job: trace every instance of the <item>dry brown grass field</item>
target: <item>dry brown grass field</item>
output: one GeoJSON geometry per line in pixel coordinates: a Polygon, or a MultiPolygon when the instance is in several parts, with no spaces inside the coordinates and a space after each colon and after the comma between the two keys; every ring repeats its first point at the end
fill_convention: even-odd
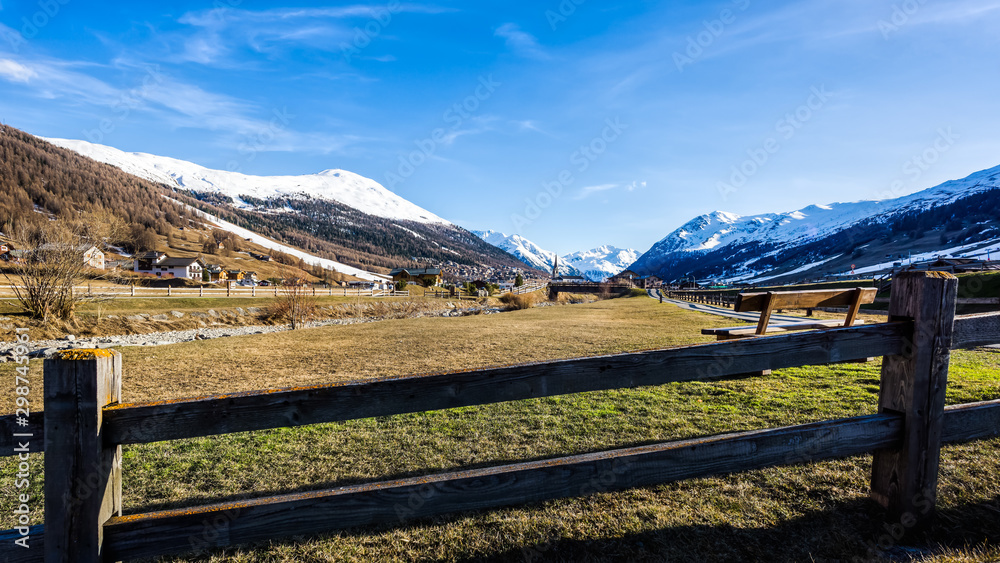
{"type": "MultiPolygon", "coordinates": [[[[938,522],[928,533],[872,550],[889,522],[867,497],[871,456],[747,472],[589,496],[278,541],[177,558],[169,561],[748,561],[991,561],[1000,555],[1000,439],[946,447],[942,455],[938,522]]],[[[124,511],[132,513],[531,459],[538,459],[675,439],[875,413],[880,362],[783,369],[768,377],[716,382],[695,382],[582,394],[346,422],[125,447],[124,511]]],[[[675,346],[708,341],[698,330],[737,323],[639,297],[454,318],[416,318],[143,348],[124,348],[124,398],[133,402],[266,388],[425,373],[675,346]]],[[[948,404],[1000,398],[1000,350],[954,352],[948,392],[948,404]]],[[[0,510],[9,523],[13,485],[5,479],[0,492],[0,510]]],[[[40,390],[41,363],[32,361],[34,388],[40,390]]],[[[3,364],[0,374],[11,380],[12,364],[3,364]]],[[[10,460],[0,460],[0,470],[10,475],[10,460]]],[[[8,398],[0,411],[14,410],[8,398]]],[[[41,475],[32,484],[40,494],[41,475]]]]}

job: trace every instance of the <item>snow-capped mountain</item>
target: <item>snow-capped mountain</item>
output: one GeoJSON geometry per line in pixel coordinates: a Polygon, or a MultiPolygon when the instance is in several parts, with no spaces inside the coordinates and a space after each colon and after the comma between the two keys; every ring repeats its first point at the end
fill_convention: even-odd
{"type": "MultiPolygon", "coordinates": [[[[583,276],[593,281],[601,281],[626,269],[638,257],[638,252],[632,249],[624,249],[607,245],[590,250],[574,253],[558,258],[559,273],[563,275],[583,276]]],[[[526,264],[544,271],[551,272],[556,258],[556,253],[543,249],[531,241],[517,234],[509,235],[496,231],[472,231],[487,242],[510,253],[526,264]]]]}
{"type": "Polygon", "coordinates": [[[338,202],[370,215],[391,219],[407,220],[422,223],[450,224],[449,222],[395,194],[375,181],[345,170],[332,169],[309,175],[287,176],[254,176],[233,172],[209,169],[187,161],[143,153],[128,153],[115,148],[79,140],[47,138],[48,142],[101,162],[112,165],[126,172],[154,182],[197,192],[220,194],[231,198],[236,206],[248,208],[253,206],[243,200],[242,195],[264,200],[275,197],[312,198],[338,202]]]}
{"type": "Polygon", "coordinates": [[[566,264],[579,272],[583,276],[593,281],[601,281],[606,278],[613,276],[628,268],[638,258],[639,254],[636,250],[619,248],[614,246],[605,245],[591,250],[572,253],[561,258],[560,262],[566,264]]]}
{"type": "MultiPolygon", "coordinates": [[[[925,190],[893,199],[812,205],[796,211],[747,216],[718,211],[699,216],[680,227],[655,244],[631,266],[640,273],[654,273],[668,280],[679,279],[689,274],[747,280],[761,277],[775,268],[802,273],[831,261],[841,268],[883,257],[874,255],[869,260],[861,259],[873,241],[894,238],[889,252],[901,252],[923,238],[926,233],[944,226],[942,222],[965,218],[964,214],[952,213],[950,217],[936,217],[942,213],[936,211],[956,206],[972,198],[988,200],[996,196],[1000,187],[1000,166],[972,174],[964,179],[949,181],[925,190]]],[[[972,236],[986,235],[982,241],[988,242],[990,229],[980,228],[972,236]]]]}
{"type": "Polygon", "coordinates": [[[346,171],[330,170],[313,175],[261,177],[208,169],[192,163],[166,157],[129,152],[81,141],[41,138],[1,125],[0,135],[9,135],[14,143],[47,154],[47,161],[37,165],[43,169],[80,165],[92,168],[97,176],[119,178],[125,173],[134,176],[134,185],[126,188],[159,194],[198,211],[208,225],[237,233],[239,237],[345,274],[371,280],[370,270],[383,271],[415,264],[442,264],[453,262],[460,265],[485,266],[502,270],[523,269],[523,262],[460,227],[396,195],[374,181],[346,171]],[[167,186],[165,190],[149,182],[167,186]]]}
{"type": "MultiPolygon", "coordinates": [[[[507,235],[499,231],[488,230],[484,231],[471,231],[488,243],[509,253],[531,267],[551,273],[557,255],[553,252],[543,249],[531,241],[517,234],[507,235]]],[[[562,265],[562,260],[560,260],[560,273],[571,274],[562,265]]]]}

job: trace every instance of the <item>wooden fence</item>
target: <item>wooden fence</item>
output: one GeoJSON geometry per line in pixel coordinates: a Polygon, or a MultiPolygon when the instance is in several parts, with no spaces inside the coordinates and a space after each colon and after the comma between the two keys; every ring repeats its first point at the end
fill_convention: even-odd
{"type": "Polygon", "coordinates": [[[1000,436],[1000,400],[944,407],[950,350],[1000,342],[1000,313],[954,317],[957,280],[949,274],[917,272],[897,276],[890,310],[892,322],[622,354],[414,377],[397,377],[350,383],[231,394],[137,404],[121,403],[121,355],[108,350],[72,351],[45,361],[45,413],[31,413],[27,427],[15,426],[15,416],[0,417],[0,455],[14,455],[18,450],[45,451],[45,525],[30,527],[32,549],[15,546],[16,531],[1,533],[0,555],[10,561],[114,561],[181,553],[367,525],[588,494],[600,490],[619,490],[690,478],[829,459],[874,452],[871,497],[895,516],[902,515],[917,528],[928,523],[935,502],[940,444],[1000,436]],[[731,377],[750,372],[861,359],[884,355],[878,414],[641,446],[470,470],[122,516],[121,445],[162,441],[477,405],[582,392],[731,377]],[[27,448],[17,440],[26,433],[34,436],[27,448]]]}
{"type": "MultiPolygon", "coordinates": [[[[79,295],[90,295],[96,298],[120,298],[125,297],[146,298],[185,297],[189,298],[200,297],[280,297],[286,288],[280,286],[180,287],[182,288],[164,287],[115,286],[75,286],[72,291],[79,295]]],[[[398,291],[394,289],[383,290],[340,287],[320,287],[310,286],[303,289],[304,293],[316,296],[345,296],[390,297],[409,296],[409,290],[398,291]]],[[[12,300],[14,294],[11,286],[0,286],[0,299],[12,300]]]]}
{"type": "Polygon", "coordinates": [[[736,300],[736,294],[707,291],[660,290],[664,297],[692,302],[732,308],[736,300]]]}
{"type": "MultiPolygon", "coordinates": [[[[477,300],[481,298],[477,295],[470,295],[460,287],[456,287],[454,292],[441,290],[425,291],[424,296],[429,297],[454,299],[459,300],[466,299],[477,300]]],[[[529,282],[521,286],[512,288],[506,291],[499,291],[500,294],[504,293],[523,294],[541,290],[546,288],[548,284],[544,283],[529,282]]]]}

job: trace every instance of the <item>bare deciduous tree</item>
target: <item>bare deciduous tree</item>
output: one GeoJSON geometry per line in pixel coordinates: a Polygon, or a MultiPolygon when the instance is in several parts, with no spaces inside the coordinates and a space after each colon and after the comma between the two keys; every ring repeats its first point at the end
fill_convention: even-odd
{"type": "Polygon", "coordinates": [[[269,315],[273,318],[282,319],[288,322],[293,331],[315,316],[317,307],[317,302],[310,289],[306,286],[301,278],[289,275],[286,270],[284,282],[278,289],[278,296],[269,308],[269,315]]]}
{"type": "Polygon", "coordinates": [[[22,227],[8,228],[15,246],[23,251],[19,259],[11,263],[10,271],[4,273],[13,289],[15,297],[22,308],[34,318],[47,320],[51,317],[67,320],[71,319],[78,304],[91,296],[85,293],[76,293],[72,288],[84,278],[84,272],[87,267],[84,255],[93,242],[79,225],[52,222],[41,227],[22,227]]]}

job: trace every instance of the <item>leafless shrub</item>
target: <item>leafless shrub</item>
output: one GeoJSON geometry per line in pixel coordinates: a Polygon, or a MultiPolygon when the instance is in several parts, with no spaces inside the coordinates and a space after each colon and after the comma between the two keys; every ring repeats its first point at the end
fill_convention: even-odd
{"type": "Polygon", "coordinates": [[[5,231],[9,233],[16,248],[22,251],[4,274],[11,286],[20,307],[32,317],[46,321],[53,317],[63,320],[71,320],[78,304],[95,297],[88,292],[76,292],[73,287],[82,281],[88,268],[84,258],[85,251],[94,243],[82,225],[54,221],[44,225],[31,227],[8,225],[5,231]]]}
{"type": "Polygon", "coordinates": [[[500,297],[500,301],[506,305],[509,310],[520,310],[534,307],[535,303],[534,295],[530,293],[516,295],[512,293],[506,293],[500,297]]]}
{"type": "Polygon", "coordinates": [[[278,288],[278,296],[269,306],[267,310],[267,316],[272,319],[279,319],[289,323],[292,330],[299,328],[306,322],[315,317],[317,312],[317,303],[310,290],[303,284],[301,279],[285,276],[285,283],[278,288]]]}

